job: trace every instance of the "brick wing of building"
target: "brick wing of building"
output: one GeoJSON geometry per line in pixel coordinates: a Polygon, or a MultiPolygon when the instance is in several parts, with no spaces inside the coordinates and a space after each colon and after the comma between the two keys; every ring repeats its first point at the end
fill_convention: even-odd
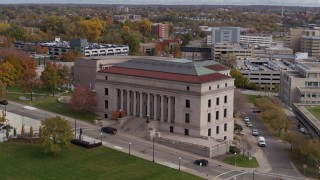
{"type": "Polygon", "coordinates": [[[188,136],[201,137],[211,137],[218,139],[232,140],[234,123],[233,116],[234,79],[229,76],[229,69],[222,65],[215,62],[209,63],[176,62],[145,59],[133,59],[101,70],[97,73],[96,86],[96,90],[98,103],[97,110],[97,114],[106,118],[111,118],[112,112],[119,110],[125,111],[126,115],[145,121],[148,114],[150,121],[159,123],[157,131],[171,132],[188,136]]]}

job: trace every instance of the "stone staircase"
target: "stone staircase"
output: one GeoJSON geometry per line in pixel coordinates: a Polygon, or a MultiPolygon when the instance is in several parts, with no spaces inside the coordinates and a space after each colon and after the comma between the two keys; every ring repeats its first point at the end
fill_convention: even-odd
{"type": "Polygon", "coordinates": [[[121,131],[123,131],[129,134],[140,137],[144,137],[145,135],[145,120],[146,119],[142,118],[133,117],[129,119],[124,123],[122,129],[121,127],[121,131]]]}

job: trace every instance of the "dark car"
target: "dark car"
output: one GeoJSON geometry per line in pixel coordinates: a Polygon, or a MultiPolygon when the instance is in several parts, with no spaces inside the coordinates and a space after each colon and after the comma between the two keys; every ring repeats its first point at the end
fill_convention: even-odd
{"type": "Polygon", "coordinates": [[[195,160],[194,163],[195,164],[201,166],[208,166],[208,161],[204,159],[197,159],[199,160],[195,160]]]}
{"type": "Polygon", "coordinates": [[[110,134],[116,134],[117,133],[117,129],[116,128],[108,127],[102,127],[101,129],[101,133],[102,132],[110,134]]]}

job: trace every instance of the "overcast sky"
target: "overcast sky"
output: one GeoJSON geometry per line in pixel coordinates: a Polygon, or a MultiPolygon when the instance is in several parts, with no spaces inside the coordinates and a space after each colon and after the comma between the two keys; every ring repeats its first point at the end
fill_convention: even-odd
{"type": "Polygon", "coordinates": [[[174,5],[172,4],[198,5],[206,4],[215,5],[275,5],[296,6],[303,6],[320,7],[320,0],[0,0],[0,4],[13,4],[34,3],[38,4],[41,3],[46,4],[44,3],[65,4],[69,3],[72,4],[147,4],[160,4],[167,5],[167,4],[174,5]]]}

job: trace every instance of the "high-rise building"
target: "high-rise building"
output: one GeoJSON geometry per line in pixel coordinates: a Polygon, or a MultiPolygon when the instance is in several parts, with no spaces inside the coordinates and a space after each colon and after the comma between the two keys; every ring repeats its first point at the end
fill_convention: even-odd
{"type": "Polygon", "coordinates": [[[301,50],[301,37],[303,33],[304,29],[300,28],[290,28],[287,35],[285,36],[284,41],[284,46],[292,49],[293,51],[293,53],[300,52],[301,50]]]}
{"type": "Polygon", "coordinates": [[[153,24],[152,25],[152,29],[151,33],[159,38],[166,39],[170,38],[169,37],[169,26],[168,24],[160,23],[155,23],[153,24]]]}
{"type": "Polygon", "coordinates": [[[212,29],[212,33],[211,37],[212,39],[211,41],[212,45],[216,43],[239,43],[240,41],[240,27],[215,27],[213,28],[212,29]]]}

